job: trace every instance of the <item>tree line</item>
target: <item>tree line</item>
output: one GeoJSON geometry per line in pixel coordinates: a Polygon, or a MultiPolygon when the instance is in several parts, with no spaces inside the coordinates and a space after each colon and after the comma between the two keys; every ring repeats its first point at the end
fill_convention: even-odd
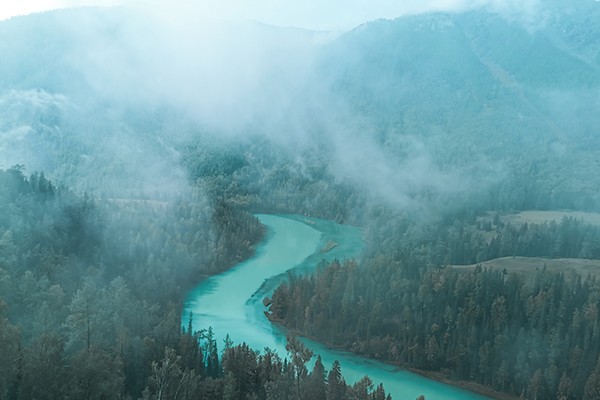
{"type": "MultiPolygon", "coordinates": [[[[595,399],[600,388],[600,328],[598,310],[600,306],[600,288],[596,275],[582,276],[576,273],[556,273],[545,270],[542,258],[537,269],[526,273],[517,273],[509,270],[476,268],[471,270],[443,266],[457,261],[474,262],[502,255],[527,255],[561,257],[597,256],[599,240],[598,228],[566,217],[559,223],[527,224],[518,227],[500,223],[489,225],[496,234],[486,241],[466,224],[455,222],[443,227],[423,228],[427,235],[418,234],[418,227],[397,221],[393,225],[397,235],[377,242],[381,252],[360,262],[350,261],[319,265],[314,275],[293,276],[274,291],[269,318],[290,328],[334,346],[402,366],[431,371],[441,371],[452,378],[475,381],[501,391],[534,399],[595,399]]],[[[371,234],[382,235],[386,228],[371,234]]]]}

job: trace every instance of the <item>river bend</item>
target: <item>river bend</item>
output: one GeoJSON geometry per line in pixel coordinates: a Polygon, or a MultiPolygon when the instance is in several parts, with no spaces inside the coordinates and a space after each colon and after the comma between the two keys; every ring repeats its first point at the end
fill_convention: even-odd
{"type": "MultiPolygon", "coordinates": [[[[222,348],[227,333],[236,345],[245,342],[252,348],[262,350],[266,347],[277,351],[282,358],[286,356],[285,343],[285,332],[270,323],[263,313],[265,309],[262,302],[286,276],[286,272],[291,269],[302,271],[312,270],[320,260],[344,259],[358,256],[362,247],[361,233],[357,228],[338,224],[331,221],[294,215],[261,215],[256,215],[267,228],[267,236],[257,248],[254,256],[223,273],[206,279],[188,293],[182,316],[183,325],[187,324],[190,312],[193,312],[193,328],[197,330],[212,327],[218,345],[222,348]],[[332,242],[338,245],[330,249],[332,242]],[[330,250],[322,254],[322,249],[330,250]]],[[[350,353],[329,349],[319,343],[302,338],[305,345],[322,357],[324,365],[328,370],[336,359],[340,361],[343,374],[347,382],[352,383],[369,374],[376,386],[381,382],[395,400],[412,400],[423,394],[427,400],[483,400],[487,398],[452,386],[440,383],[386,364],[367,359],[350,353]]]]}

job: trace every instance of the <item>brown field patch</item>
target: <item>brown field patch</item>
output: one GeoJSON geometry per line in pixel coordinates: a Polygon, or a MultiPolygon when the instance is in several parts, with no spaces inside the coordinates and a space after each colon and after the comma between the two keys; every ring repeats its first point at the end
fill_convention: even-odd
{"type": "Polygon", "coordinates": [[[500,219],[505,223],[510,223],[514,225],[520,225],[524,223],[528,223],[541,224],[541,223],[554,221],[558,223],[565,217],[584,221],[584,222],[596,225],[600,225],[600,213],[596,213],[575,211],[539,211],[534,210],[530,211],[525,211],[517,213],[500,215],[500,219]]]}
{"type": "Polygon", "coordinates": [[[458,270],[474,270],[478,264],[484,268],[488,268],[498,270],[505,270],[510,273],[528,273],[545,268],[549,271],[556,272],[573,272],[585,276],[589,274],[600,276],[600,260],[592,260],[567,258],[551,259],[535,257],[504,257],[470,265],[451,265],[458,270]]]}

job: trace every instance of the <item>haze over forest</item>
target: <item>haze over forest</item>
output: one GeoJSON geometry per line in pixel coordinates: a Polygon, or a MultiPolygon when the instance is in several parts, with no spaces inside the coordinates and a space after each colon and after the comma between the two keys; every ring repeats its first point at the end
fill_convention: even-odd
{"type": "Polygon", "coordinates": [[[309,275],[293,275],[274,291],[267,314],[273,323],[328,345],[461,385],[492,398],[597,399],[600,392],[600,292],[597,279],[600,262],[600,112],[600,2],[588,0],[552,1],[408,2],[401,11],[379,2],[366,17],[387,16],[356,25],[358,5],[351,3],[336,23],[327,7],[310,25],[310,12],[299,8],[295,18],[270,15],[271,24],[256,21],[227,2],[211,18],[196,8],[173,8],[149,4],[63,9],[0,20],[0,399],[116,398],[171,399],[386,399],[385,387],[376,382],[343,382],[338,367],[302,358],[295,338],[290,353],[277,355],[237,343],[217,343],[207,331],[197,332],[180,320],[186,293],[208,276],[218,274],[253,256],[257,247],[271,236],[254,214],[297,214],[360,227],[365,248],[356,259],[324,262],[309,275]]]}

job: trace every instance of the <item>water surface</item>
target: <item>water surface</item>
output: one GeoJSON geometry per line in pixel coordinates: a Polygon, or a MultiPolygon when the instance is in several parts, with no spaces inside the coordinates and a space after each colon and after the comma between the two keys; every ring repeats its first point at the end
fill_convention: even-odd
{"type": "MultiPolygon", "coordinates": [[[[206,279],[188,294],[182,318],[185,326],[191,311],[193,315],[193,325],[196,330],[212,327],[218,344],[221,348],[228,333],[235,344],[245,342],[254,349],[263,350],[266,346],[276,351],[285,358],[285,332],[270,323],[264,315],[265,309],[262,302],[286,276],[290,268],[300,272],[312,270],[320,260],[344,259],[358,256],[362,247],[361,235],[358,228],[336,224],[330,221],[293,215],[278,216],[261,214],[257,216],[267,228],[267,235],[252,258],[219,275],[206,279]],[[338,245],[324,254],[319,251],[332,241],[338,245]]],[[[339,360],[346,382],[354,382],[368,374],[377,386],[381,381],[395,400],[412,400],[423,394],[427,400],[482,400],[487,398],[404,371],[392,366],[360,357],[350,353],[329,349],[319,343],[306,339],[301,340],[321,357],[326,368],[330,368],[334,360],[339,360]]]]}

